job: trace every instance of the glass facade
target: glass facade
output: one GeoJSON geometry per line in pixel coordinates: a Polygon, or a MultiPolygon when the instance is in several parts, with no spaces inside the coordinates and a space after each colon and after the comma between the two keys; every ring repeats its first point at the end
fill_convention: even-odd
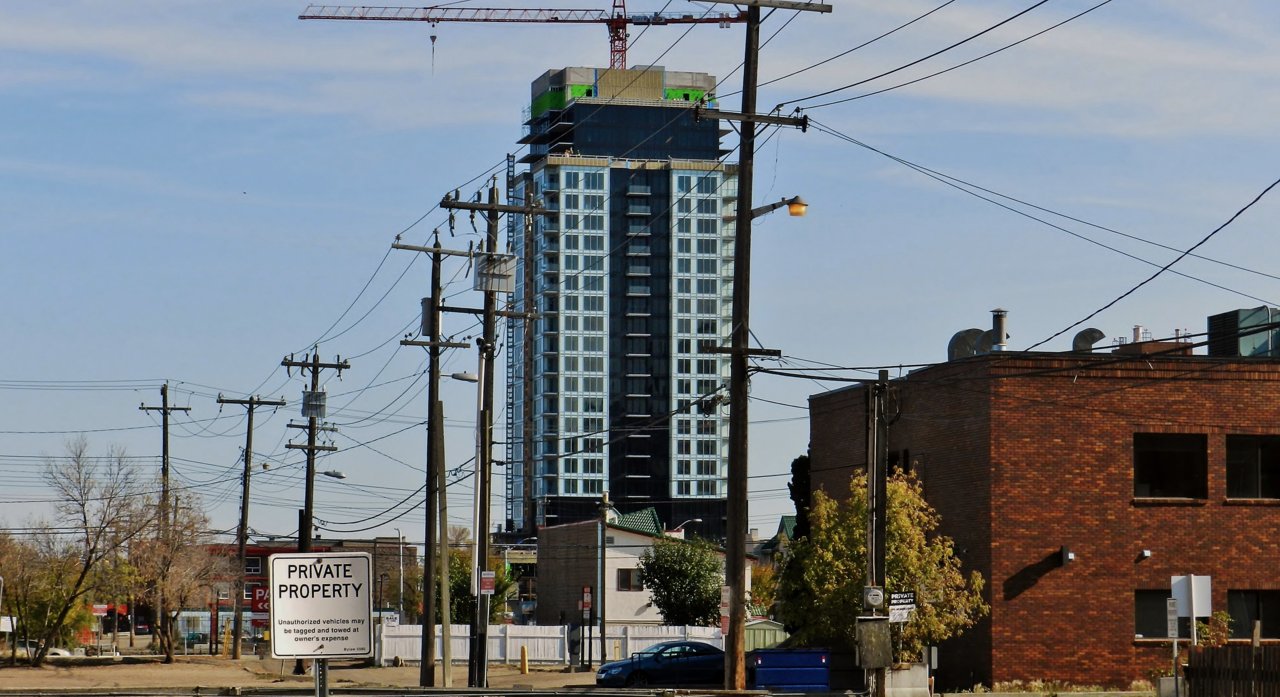
{"type": "MultiPolygon", "coordinates": [[[[508,376],[522,379],[521,389],[508,389],[508,422],[513,434],[527,421],[532,426],[532,488],[508,486],[508,515],[520,527],[561,524],[597,517],[600,498],[606,493],[621,512],[654,506],[669,526],[697,516],[705,521],[699,532],[711,537],[723,534],[727,436],[728,355],[704,351],[704,344],[723,346],[728,344],[734,227],[723,219],[737,195],[733,171],[719,163],[719,126],[713,121],[694,122],[690,110],[660,103],[599,104],[582,99],[551,111],[529,140],[540,140],[521,191],[557,214],[535,217],[531,236],[513,238],[514,253],[529,269],[517,274],[517,284],[532,283],[530,294],[517,287],[514,309],[535,311],[531,341],[511,332],[508,376]],[[514,366],[531,365],[528,377],[514,366]]],[[[509,460],[524,452],[514,441],[508,447],[509,460]]],[[[513,465],[508,471],[516,478],[521,468],[513,465]]]]}

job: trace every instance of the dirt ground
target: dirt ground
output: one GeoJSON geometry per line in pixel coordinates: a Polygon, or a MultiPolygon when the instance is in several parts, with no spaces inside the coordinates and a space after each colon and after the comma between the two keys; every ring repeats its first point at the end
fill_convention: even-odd
{"type": "MultiPolygon", "coordinates": [[[[174,664],[166,665],[156,662],[99,662],[82,659],[65,659],[37,669],[0,663],[0,693],[39,689],[168,688],[211,688],[265,686],[290,684],[309,685],[314,683],[313,676],[293,676],[294,662],[269,659],[246,658],[240,661],[214,657],[179,657],[174,664]]],[[[594,674],[590,672],[569,673],[560,668],[532,668],[529,674],[522,675],[516,666],[494,665],[489,668],[490,688],[526,688],[544,690],[566,687],[584,687],[594,684],[594,674]]],[[[330,661],[330,687],[418,687],[419,667],[364,667],[355,662],[330,661]]],[[[454,665],[453,686],[466,687],[467,670],[465,665],[454,665]]]]}

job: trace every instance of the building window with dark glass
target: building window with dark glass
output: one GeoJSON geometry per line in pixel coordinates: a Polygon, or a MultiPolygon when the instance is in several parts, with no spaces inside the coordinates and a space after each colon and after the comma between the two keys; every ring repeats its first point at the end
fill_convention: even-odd
{"type": "Polygon", "coordinates": [[[1133,438],[1134,456],[1134,496],[1140,498],[1181,498],[1202,499],[1207,497],[1207,435],[1200,434],[1135,433],[1133,438]]]}
{"type": "Polygon", "coordinates": [[[245,557],[245,564],[244,573],[248,575],[257,575],[262,574],[262,561],[261,557],[245,557]]]}
{"type": "Polygon", "coordinates": [[[1231,617],[1231,638],[1250,639],[1253,635],[1255,623],[1260,623],[1260,638],[1267,639],[1280,638],[1280,590],[1229,590],[1227,596],[1228,611],[1231,617]]]}
{"type": "Polygon", "coordinates": [[[1227,435],[1226,440],[1226,473],[1228,498],[1260,498],[1271,499],[1280,498],[1280,436],[1257,436],[1227,435]]]}
{"type": "MultiPolygon", "coordinates": [[[[1135,624],[1135,638],[1144,639],[1168,639],[1167,610],[1167,601],[1171,596],[1170,590],[1166,588],[1157,590],[1134,590],[1135,624]]],[[[1179,618],[1178,623],[1179,638],[1190,638],[1189,618],[1179,618]]]]}
{"type": "Polygon", "coordinates": [[[617,580],[616,589],[619,591],[640,591],[644,590],[639,577],[639,570],[635,568],[625,569],[617,569],[617,580]]]}

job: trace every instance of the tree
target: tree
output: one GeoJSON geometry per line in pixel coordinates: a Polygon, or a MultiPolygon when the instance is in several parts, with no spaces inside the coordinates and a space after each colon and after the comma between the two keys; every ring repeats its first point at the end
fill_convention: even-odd
{"type": "Polygon", "coordinates": [[[711,544],[701,539],[682,540],[659,538],[641,556],[639,564],[639,578],[643,586],[650,590],[654,603],[667,625],[711,626],[719,621],[720,590],[723,580],[723,567],[720,556],[711,544]]]}
{"type": "MultiPolygon", "coordinates": [[[[452,548],[449,555],[450,603],[451,622],[456,623],[470,623],[476,614],[476,597],[471,590],[471,552],[452,548]]],[[[495,573],[495,586],[489,607],[489,622],[502,621],[507,599],[513,594],[515,585],[506,570],[499,557],[491,557],[489,566],[495,573]]],[[[437,623],[441,619],[437,614],[437,623]]]]}
{"type": "Polygon", "coordinates": [[[776,568],[772,565],[758,564],[751,567],[750,611],[754,615],[772,616],[774,605],[777,599],[778,577],[776,568]]]}
{"type": "Polygon", "coordinates": [[[792,480],[788,484],[788,491],[796,512],[796,521],[794,529],[794,538],[799,539],[808,537],[810,529],[809,514],[812,503],[811,480],[810,474],[811,462],[809,454],[805,454],[794,459],[791,464],[792,480]]]}
{"type": "Polygon", "coordinates": [[[82,437],[68,441],[66,457],[46,461],[43,477],[55,494],[59,524],[36,523],[28,540],[11,542],[14,556],[4,555],[1,570],[6,579],[6,603],[18,619],[19,636],[36,639],[40,647],[28,658],[33,666],[41,666],[50,647],[70,641],[75,631],[88,626],[93,618],[85,606],[107,581],[104,562],[115,557],[121,546],[140,534],[147,524],[147,517],[140,514],[142,506],[138,482],[121,448],[111,448],[105,458],[91,457],[87,440],[82,437]]]}
{"type": "MultiPolygon", "coordinates": [[[[935,534],[941,518],[925,501],[919,481],[912,474],[896,473],[887,482],[886,592],[916,591],[916,608],[907,623],[892,625],[894,643],[901,661],[918,657],[925,646],[962,633],[990,610],[981,597],[985,582],[977,571],[965,578],[949,538],[935,534]]],[[[861,593],[866,584],[866,475],[852,478],[849,498],[841,503],[820,492],[815,492],[810,513],[810,534],[792,543],[779,584],[780,614],[799,644],[851,647],[855,644],[854,608],[862,607],[861,593]]]]}
{"type": "Polygon", "coordinates": [[[192,605],[197,597],[202,597],[215,581],[234,578],[237,567],[236,560],[230,556],[210,554],[206,551],[213,538],[207,533],[209,523],[194,494],[185,494],[180,505],[173,506],[170,523],[162,534],[153,539],[137,540],[132,545],[132,563],[136,566],[138,583],[136,594],[149,600],[157,609],[163,596],[167,618],[158,618],[154,638],[166,664],[174,661],[177,618],[181,608],[192,605]]]}

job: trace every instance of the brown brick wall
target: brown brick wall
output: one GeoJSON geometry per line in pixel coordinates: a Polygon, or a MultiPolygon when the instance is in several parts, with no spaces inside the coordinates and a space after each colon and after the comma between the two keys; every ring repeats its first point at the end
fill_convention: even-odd
{"type": "MultiPolygon", "coordinates": [[[[1280,524],[1280,506],[1225,500],[1225,438],[1228,433],[1280,434],[1280,362],[1227,362],[1203,357],[1111,362],[1105,357],[1069,358],[1045,354],[1004,354],[940,365],[892,383],[900,405],[889,435],[890,449],[905,449],[924,482],[926,496],[942,515],[943,532],[953,537],[967,567],[986,575],[992,610],[990,621],[943,647],[940,681],[963,687],[971,674],[982,682],[1038,679],[1121,686],[1169,663],[1169,643],[1156,639],[1134,639],[1134,590],[1168,588],[1170,575],[1195,574],[1212,576],[1214,609],[1225,609],[1228,589],[1280,589],[1274,534],[1280,524]],[[1133,499],[1133,434],[1137,432],[1205,433],[1208,437],[1208,498],[1197,502],[1133,499]],[[1076,553],[1076,561],[1063,567],[1057,560],[1064,545],[1076,553]],[[1138,558],[1142,549],[1153,551],[1150,559],[1138,558]]],[[[831,429],[841,421],[863,424],[861,390],[854,389],[811,398],[812,444],[815,471],[842,461],[861,468],[864,458],[861,435],[831,429]]],[[[846,474],[834,469],[813,480],[827,488],[846,474]]]]}
{"type": "Polygon", "coordinates": [[[578,605],[584,586],[596,587],[597,583],[599,522],[585,521],[578,523],[540,528],[538,534],[537,586],[539,590],[536,609],[536,620],[539,625],[580,624],[582,615],[578,605]]]}

